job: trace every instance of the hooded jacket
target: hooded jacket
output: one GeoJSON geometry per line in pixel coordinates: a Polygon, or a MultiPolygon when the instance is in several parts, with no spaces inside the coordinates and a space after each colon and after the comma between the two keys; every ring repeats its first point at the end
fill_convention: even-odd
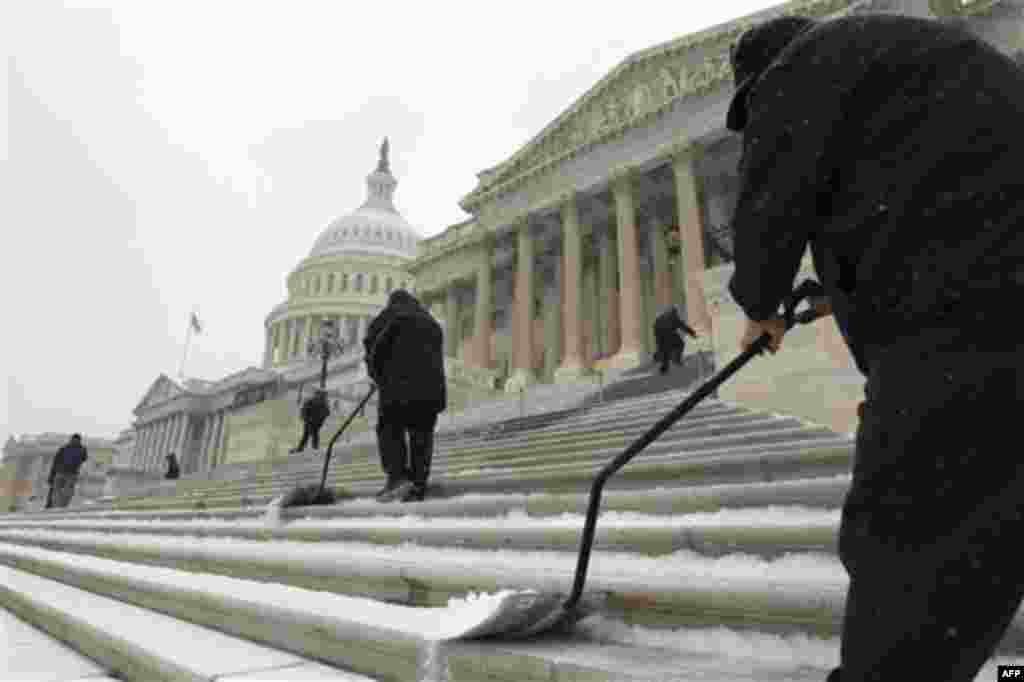
{"type": "Polygon", "coordinates": [[[379,387],[381,405],[406,405],[421,409],[440,412],[446,409],[447,401],[443,354],[443,330],[429,312],[410,294],[403,290],[396,290],[390,295],[388,305],[371,323],[364,341],[368,371],[379,387]]]}
{"type": "Polygon", "coordinates": [[[80,440],[71,440],[59,449],[53,461],[48,479],[52,483],[54,476],[58,474],[65,475],[77,475],[82,465],[88,458],[87,449],[81,444],[80,440]]]}
{"type": "Polygon", "coordinates": [[[792,287],[805,249],[810,246],[816,270],[833,304],[837,322],[861,370],[867,372],[866,351],[929,328],[968,326],[1018,299],[1024,287],[1024,139],[1024,71],[1008,57],[956,25],[897,15],[854,15],[823,22],[796,36],[749,88],[740,170],[741,188],[734,217],[735,271],[728,288],[749,319],[764,320],[774,315],[792,287]]]}

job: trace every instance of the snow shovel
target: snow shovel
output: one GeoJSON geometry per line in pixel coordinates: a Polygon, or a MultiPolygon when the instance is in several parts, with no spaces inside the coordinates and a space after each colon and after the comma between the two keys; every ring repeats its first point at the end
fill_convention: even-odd
{"type": "MultiPolygon", "coordinates": [[[[601,470],[592,485],[572,592],[563,602],[563,595],[532,590],[509,591],[485,620],[463,632],[459,639],[521,639],[553,630],[567,630],[589,613],[580,603],[593,543],[603,487],[609,478],[753,358],[767,349],[771,338],[766,332],[731,362],[658,422],[601,470]]],[[[796,314],[796,307],[806,299],[824,296],[824,288],[814,280],[806,280],[786,299],[784,318],[787,330],[798,324],[808,324],[822,316],[812,308],[796,314]]]]}
{"type": "Polygon", "coordinates": [[[283,497],[280,503],[280,508],[311,505],[327,505],[334,504],[339,498],[338,493],[332,489],[325,490],[326,479],[333,448],[337,440],[349,425],[365,406],[377,390],[376,384],[371,384],[371,388],[359,404],[351,413],[342,425],[332,437],[325,454],[321,480],[318,486],[314,484],[297,487],[283,497]]]}

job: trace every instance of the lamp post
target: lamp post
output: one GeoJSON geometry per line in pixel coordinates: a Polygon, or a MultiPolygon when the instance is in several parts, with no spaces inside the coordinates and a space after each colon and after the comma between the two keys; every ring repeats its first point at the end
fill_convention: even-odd
{"type": "Polygon", "coordinates": [[[314,357],[319,357],[322,363],[321,367],[320,388],[326,389],[327,364],[330,357],[341,354],[344,350],[344,345],[338,340],[339,332],[333,320],[325,318],[321,322],[318,339],[309,341],[307,348],[307,355],[314,357]]]}

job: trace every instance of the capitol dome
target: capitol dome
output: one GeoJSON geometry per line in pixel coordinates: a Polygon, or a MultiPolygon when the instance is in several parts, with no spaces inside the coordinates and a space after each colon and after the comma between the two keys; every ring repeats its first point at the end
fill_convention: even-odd
{"type": "Polygon", "coordinates": [[[309,257],[332,256],[351,254],[394,256],[410,259],[415,258],[418,244],[421,238],[393,205],[393,196],[397,182],[390,172],[388,156],[388,142],[386,138],[380,148],[380,159],[374,172],[367,176],[367,199],[357,210],[330,222],[317,238],[309,257]]]}

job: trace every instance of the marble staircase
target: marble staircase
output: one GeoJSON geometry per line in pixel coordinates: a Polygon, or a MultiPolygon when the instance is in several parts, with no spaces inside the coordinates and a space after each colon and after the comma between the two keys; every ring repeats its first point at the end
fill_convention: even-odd
{"type": "MultiPolygon", "coordinates": [[[[210,632],[259,649],[252,659],[283,666],[321,677],[237,677],[241,679],[366,679],[409,682],[708,680],[822,680],[832,663],[847,581],[835,554],[838,511],[847,487],[853,447],[850,439],[792,417],[759,412],[709,398],[632,461],[606,486],[586,594],[597,612],[572,631],[525,642],[440,642],[406,625],[469,593],[529,587],[569,593],[590,484],[599,469],[684,398],[687,390],[668,386],[644,392],[641,373],[633,373],[618,400],[570,405],[557,410],[498,421],[476,429],[442,429],[438,435],[429,496],[425,502],[381,504],[372,499],[382,480],[375,446],[370,439],[340,448],[328,482],[357,496],[334,506],[284,509],[276,520],[265,505],[294,486],[318,480],[322,459],[306,456],[239,480],[205,482],[173,496],[122,498],[107,507],[0,516],[0,605],[128,679],[237,679],[198,665],[199,652],[192,659],[194,677],[158,677],[158,671],[188,669],[189,653],[168,662],[131,639],[131,627],[75,615],[74,598],[46,598],[60,590],[155,615],[154,619],[210,632]],[[817,653],[775,657],[695,643],[717,627],[747,643],[773,640],[777,646],[804,646],[817,653]],[[355,617],[360,610],[389,609],[400,625],[368,625],[355,617]]],[[[1018,618],[1002,646],[1007,653],[1024,653],[1024,624],[1018,618]]],[[[270,674],[253,669],[230,674],[270,674]]]]}

